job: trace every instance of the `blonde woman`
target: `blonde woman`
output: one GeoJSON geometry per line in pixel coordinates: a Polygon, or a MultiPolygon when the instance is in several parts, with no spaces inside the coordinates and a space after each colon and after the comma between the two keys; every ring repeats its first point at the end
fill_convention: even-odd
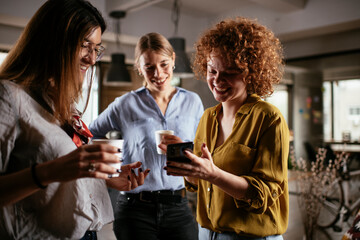
{"type": "Polygon", "coordinates": [[[181,239],[186,240],[197,239],[197,227],[191,211],[188,206],[183,177],[168,176],[163,169],[166,163],[166,156],[157,154],[154,131],[164,129],[173,130],[175,134],[170,142],[192,141],[200,118],[203,112],[203,105],[198,95],[179,87],[175,87],[171,85],[175,60],[175,54],[173,48],[165,37],[157,33],[148,33],[140,38],[135,48],[135,63],[138,73],[144,78],[145,86],[118,98],[89,126],[95,137],[101,137],[111,130],[121,131],[124,141],[124,163],[132,163],[136,161],[141,161],[143,165],[151,170],[146,182],[138,188],[128,192],[119,192],[115,212],[114,230],[118,239],[134,240],[153,239],[181,239]]]}

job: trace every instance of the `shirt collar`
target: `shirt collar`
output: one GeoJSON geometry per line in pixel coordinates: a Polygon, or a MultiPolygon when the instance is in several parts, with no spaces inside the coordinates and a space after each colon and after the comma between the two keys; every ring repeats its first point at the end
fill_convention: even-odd
{"type": "MultiPolygon", "coordinates": [[[[144,91],[148,92],[148,89],[147,88],[143,86],[144,87],[141,87],[134,91],[137,93],[146,92],[144,91]]],[[[176,94],[179,92],[186,92],[187,90],[180,87],[174,87],[177,89],[176,94]]]]}
{"type": "Polygon", "coordinates": [[[237,113],[244,114],[249,114],[249,113],[255,104],[262,100],[261,99],[257,94],[252,94],[248,96],[245,102],[239,109],[237,113]]]}

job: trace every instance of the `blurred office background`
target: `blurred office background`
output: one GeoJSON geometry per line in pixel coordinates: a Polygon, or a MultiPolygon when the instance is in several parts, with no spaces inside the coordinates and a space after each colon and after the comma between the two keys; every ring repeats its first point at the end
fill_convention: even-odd
{"type": "MultiPolygon", "coordinates": [[[[287,121],[293,135],[292,142],[297,157],[311,158],[318,147],[326,145],[335,148],[341,148],[344,143],[352,147],[354,152],[360,152],[360,71],[360,0],[182,0],[110,0],[89,0],[102,12],[108,23],[108,29],[103,36],[103,44],[106,48],[106,53],[102,60],[96,64],[96,81],[93,86],[89,106],[84,116],[85,122],[89,123],[99,115],[114,98],[142,86],[142,81],[133,70],[135,44],[140,36],[149,32],[158,32],[169,38],[177,37],[185,41],[184,50],[190,61],[194,52],[194,43],[202,31],[220,20],[228,17],[241,16],[255,18],[274,31],[283,43],[285,54],[286,72],[282,81],[272,96],[266,100],[272,102],[281,110],[287,121]],[[111,55],[120,52],[125,55],[125,63],[131,78],[130,82],[107,82],[107,76],[112,60],[111,55]],[[111,12],[123,13],[122,17],[116,18],[110,16],[111,12]]],[[[45,0],[0,0],[0,63],[15,42],[28,21],[45,0]]],[[[176,78],[173,84],[197,92],[201,97],[206,108],[216,104],[204,81],[198,80],[191,76],[181,76],[176,78]]],[[[85,103],[79,102],[80,111],[85,103]]],[[[84,83],[84,93],[88,86],[84,83]]]]}

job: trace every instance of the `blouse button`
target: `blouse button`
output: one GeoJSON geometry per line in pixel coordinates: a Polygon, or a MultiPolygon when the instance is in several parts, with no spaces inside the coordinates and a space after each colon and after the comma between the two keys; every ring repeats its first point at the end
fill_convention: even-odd
{"type": "Polygon", "coordinates": [[[92,198],[92,194],[89,194],[89,197],[92,198]]]}

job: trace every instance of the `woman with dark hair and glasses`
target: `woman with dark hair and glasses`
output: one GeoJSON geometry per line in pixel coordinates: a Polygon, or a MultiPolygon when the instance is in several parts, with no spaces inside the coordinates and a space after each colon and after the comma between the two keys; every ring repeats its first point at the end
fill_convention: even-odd
{"type": "Polygon", "coordinates": [[[144,182],[146,171],[139,171],[138,176],[132,170],[141,166],[140,161],[122,167],[120,171],[107,164],[121,161],[116,154],[120,150],[110,145],[86,145],[92,136],[73,106],[80,97],[84,78],[93,77],[84,73],[92,72],[92,67],[105,50],[101,45],[101,37],[106,28],[104,20],[99,12],[89,2],[81,0],[48,0],[34,15],[0,68],[0,239],[81,239],[79,238],[96,239],[96,233],[103,225],[113,221],[113,212],[107,190],[107,186],[122,190],[131,190],[144,182]],[[118,178],[109,177],[116,172],[122,172],[118,178]]]}

